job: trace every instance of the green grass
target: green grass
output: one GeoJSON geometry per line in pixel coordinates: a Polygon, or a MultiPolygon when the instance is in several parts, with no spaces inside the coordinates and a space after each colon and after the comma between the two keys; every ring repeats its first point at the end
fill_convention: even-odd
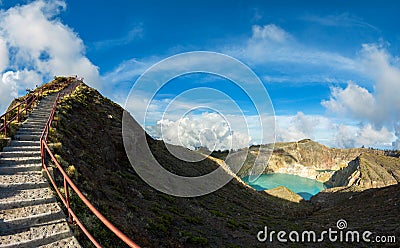
{"type": "Polygon", "coordinates": [[[186,242],[190,244],[199,245],[207,245],[208,243],[208,239],[204,237],[200,236],[198,236],[189,231],[180,231],[179,234],[185,238],[186,238],[186,242]]]}
{"type": "Polygon", "coordinates": [[[201,225],[203,224],[203,222],[200,218],[196,217],[192,217],[192,216],[185,215],[184,218],[184,220],[188,223],[192,224],[201,225]]]}
{"type": "Polygon", "coordinates": [[[235,230],[239,228],[240,224],[235,221],[234,219],[229,219],[227,222],[227,227],[233,230],[235,230]]]}

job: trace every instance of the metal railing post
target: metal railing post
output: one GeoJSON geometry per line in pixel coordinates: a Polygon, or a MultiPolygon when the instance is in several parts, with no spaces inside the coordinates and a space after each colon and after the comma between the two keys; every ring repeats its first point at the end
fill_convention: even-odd
{"type": "Polygon", "coordinates": [[[18,109],[17,122],[20,123],[20,105],[18,105],[18,109]]]}
{"type": "Polygon", "coordinates": [[[40,147],[41,151],[41,155],[42,169],[45,169],[45,154],[43,142],[43,139],[41,139],[40,143],[41,149],[40,147]]]}
{"type": "Polygon", "coordinates": [[[70,211],[70,202],[69,191],[69,187],[66,179],[64,176],[64,186],[65,194],[66,206],[68,213],[69,223],[73,223],[73,218],[70,211]]]}
{"type": "Polygon", "coordinates": [[[4,116],[4,136],[6,139],[7,135],[7,112],[4,116]]]}

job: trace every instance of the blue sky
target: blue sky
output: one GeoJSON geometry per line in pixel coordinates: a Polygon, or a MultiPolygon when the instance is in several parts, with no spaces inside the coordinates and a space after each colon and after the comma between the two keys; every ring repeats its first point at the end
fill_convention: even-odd
{"type": "MultiPolygon", "coordinates": [[[[110,1],[16,1],[2,0],[0,7],[0,109],[4,110],[12,98],[22,94],[26,88],[49,80],[55,75],[83,75],[87,83],[97,88],[105,95],[123,105],[134,82],[145,70],[158,61],[179,53],[195,51],[211,51],[226,54],[240,60],[257,74],[268,91],[276,114],[276,137],[278,141],[289,141],[304,138],[311,138],[328,145],[337,147],[368,146],[387,148],[400,145],[396,138],[400,133],[400,104],[397,96],[400,91],[400,33],[398,28],[400,1],[281,1],[110,1]]],[[[180,92],[203,85],[230,94],[233,100],[240,105],[248,121],[257,118],[248,99],[226,80],[208,76],[182,77],[172,82],[157,95],[150,109],[149,131],[155,136],[161,136],[162,124],[167,122],[170,129],[178,128],[181,115],[159,122],[164,110],[180,92]]],[[[195,118],[185,128],[186,144],[198,144],[191,139],[200,133],[190,129],[208,120],[215,133],[224,133],[218,140],[223,144],[225,125],[215,126],[222,121],[209,113],[203,113],[204,119],[195,118]]],[[[236,131],[244,142],[259,143],[259,131],[254,127],[236,131]]],[[[231,107],[219,102],[209,106],[222,108],[225,115],[236,116],[231,107]]],[[[181,97],[179,106],[193,106],[199,103],[199,99],[181,97]]],[[[128,106],[132,112],[143,111],[139,102],[131,102],[128,106]]],[[[173,140],[177,133],[170,130],[167,140],[173,140]]],[[[210,96],[202,96],[203,100],[216,101],[210,96]]],[[[150,97],[144,90],[143,98],[150,97]]]]}

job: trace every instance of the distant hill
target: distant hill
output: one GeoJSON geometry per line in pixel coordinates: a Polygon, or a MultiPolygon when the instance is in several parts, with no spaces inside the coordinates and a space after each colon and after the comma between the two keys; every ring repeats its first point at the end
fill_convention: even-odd
{"type": "MultiPolygon", "coordinates": [[[[324,192],[322,201],[301,202],[297,203],[272,196],[265,192],[258,192],[242,184],[238,179],[234,179],[222,188],[208,195],[192,198],[173,197],[160,192],[147,185],[135,172],[129,162],[123,146],[121,124],[123,109],[88,86],[83,84],[69,97],[62,101],[58,109],[58,124],[51,138],[55,151],[66,168],[73,166],[75,170],[70,174],[76,183],[101,212],[125,233],[143,247],[265,247],[266,243],[259,243],[256,238],[257,233],[266,226],[274,230],[308,230],[307,228],[317,231],[336,226],[337,219],[347,219],[352,228],[367,228],[373,232],[400,235],[399,221],[400,191],[398,184],[380,189],[372,189],[359,192],[355,190],[324,192]],[[377,204],[373,199],[377,199],[382,204],[377,204]]],[[[349,150],[345,155],[311,141],[303,141],[298,143],[277,144],[273,159],[289,164],[295,161],[306,166],[316,166],[321,169],[333,169],[336,161],[349,162],[358,156],[361,150],[349,150]]],[[[170,154],[162,141],[157,141],[148,136],[148,143],[155,157],[165,168],[178,174],[191,176],[205,174],[220,166],[215,159],[206,159],[200,162],[193,163],[181,161],[170,154]]],[[[72,207],[78,209],[79,216],[105,247],[123,247],[120,242],[94,218],[90,216],[80,202],[73,196],[75,202],[72,207]]],[[[272,246],[285,248],[287,244],[275,242],[272,246]]],[[[80,234],[80,242],[85,245],[88,241],[80,234]]],[[[296,245],[321,247],[310,243],[296,245]]],[[[328,245],[335,247],[343,247],[340,243],[328,245]]],[[[195,156],[200,154],[181,148],[195,156]]],[[[399,165],[397,159],[393,165],[396,169],[399,165]]]]}

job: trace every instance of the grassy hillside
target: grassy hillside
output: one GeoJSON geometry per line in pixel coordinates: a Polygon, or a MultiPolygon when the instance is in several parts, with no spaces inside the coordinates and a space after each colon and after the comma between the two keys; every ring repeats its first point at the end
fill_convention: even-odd
{"type": "MultiPolygon", "coordinates": [[[[316,231],[329,227],[335,227],[337,220],[341,218],[352,220],[351,224],[356,224],[361,227],[367,227],[372,231],[387,231],[388,225],[391,231],[400,234],[398,224],[400,220],[398,214],[389,215],[385,212],[394,213],[399,210],[400,202],[398,186],[359,193],[351,192],[354,200],[345,201],[335,205],[304,202],[296,203],[280,199],[263,192],[257,192],[243,185],[235,179],[217,191],[202,197],[184,198],[169,196],[150,187],[135,173],[127,158],[123,144],[121,126],[123,110],[120,106],[103,97],[95,90],[85,85],[80,85],[70,97],[63,99],[58,109],[59,121],[51,140],[55,143],[54,151],[75,182],[93,203],[109,220],[140,245],[146,247],[247,247],[266,246],[257,241],[256,234],[266,226],[274,230],[303,230],[311,226],[316,231]],[[385,205],[363,200],[376,196],[383,201],[385,205]],[[384,218],[386,225],[374,225],[384,218]],[[385,197],[391,194],[390,201],[385,197]],[[367,214],[374,210],[374,215],[367,214]]],[[[214,170],[218,165],[215,161],[207,159],[196,163],[183,162],[170,155],[162,141],[156,141],[148,137],[148,143],[158,161],[167,169],[181,175],[199,175],[214,170]]],[[[73,208],[78,210],[79,216],[105,247],[124,247],[95,218],[90,216],[80,202],[73,196],[74,201],[73,208]]],[[[329,202],[339,194],[348,194],[347,193],[325,193],[324,202],[329,202]]],[[[80,234],[80,242],[89,247],[87,240],[80,234]]],[[[302,248],[305,244],[291,244],[302,248]]],[[[279,243],[273,243],[277,246],[287,246],[279,243]]],[[[333,244],[335,248],[343,244],[333,244]]]]}

